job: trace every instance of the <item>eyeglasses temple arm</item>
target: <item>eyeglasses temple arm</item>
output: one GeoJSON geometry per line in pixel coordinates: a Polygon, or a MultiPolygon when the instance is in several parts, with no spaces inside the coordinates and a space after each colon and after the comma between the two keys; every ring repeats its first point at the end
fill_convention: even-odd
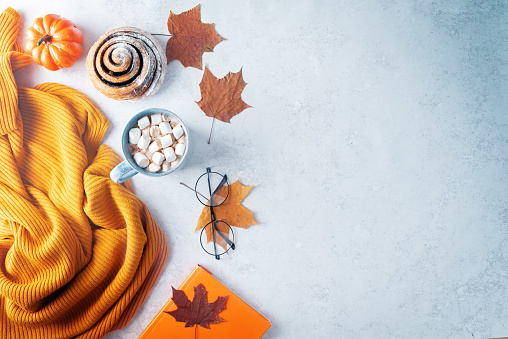
{"type": "Polygon", "coordinates": [[[207,172],[208,184],[210,196],[210,211],[212,219],[212,226],[214,226],[214,229],[213,227],[212,231],[214,246],[214,253],[216,260],[220,260],[220,256],[218,255],[217,254],[216,244],[215,233],[215,219],[213,211],[213,207],[211,202],[212,196],[213,198],[212,191],[210,180],[210,174],[211,170],[210,167],[207,167],[207,172]]]}
{"type": "Polygon", "coordinates": [[[211,196],[212,198],[223,185],[224,187],[224,185],[227,181],[227,175],[224,175],[223,178],[217,187],[212,194],[211,196]]]}
{"type": "Polygon", "coordinates": [[[235,244],[221,232],[216,228],[215,224],[212,224],[215,230],[224,240],[230,247],[231,245],[231,249],[235,250],[235,244]]]}
{"type": "MultiPolygon", "coordinates": [[[[214,229],[222,238],[233,250],[235,249],[235,245],[229,238],[225,236],[219,231],[215,225],[214,221],[216,221],[216,220],[213,209],[211,209],[211,214],[212,224],[214,228],[214,229]]],[[[215,190],[212,194],[212,198],[217,192],[227,181],[227,175],[224,175],[223,178],[215,190]]]]}
{"type": "Polygon", "coordinates": [[[198,194],[204,198],[206,200],[208,200],[208,198],[196,190],[182,182],[180,182],[180,184],[189,189],[193,191],[197,194],[198,194]]]}

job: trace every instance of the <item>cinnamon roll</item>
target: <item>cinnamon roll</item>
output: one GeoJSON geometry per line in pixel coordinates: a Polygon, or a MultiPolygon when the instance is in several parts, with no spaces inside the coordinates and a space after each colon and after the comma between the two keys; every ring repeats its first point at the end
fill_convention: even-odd
{"type": "Polygon", "coordinates": [[[162,85],[167,67],[167,59],[161,46],[155,38],[147,32],[133,27],[122,27],[109,31],[98,39],[89,51],[86,62],[87,72],[96,89],[108,97],[118,100],[139,100],[147,98],[155,94],[162,85]]]}

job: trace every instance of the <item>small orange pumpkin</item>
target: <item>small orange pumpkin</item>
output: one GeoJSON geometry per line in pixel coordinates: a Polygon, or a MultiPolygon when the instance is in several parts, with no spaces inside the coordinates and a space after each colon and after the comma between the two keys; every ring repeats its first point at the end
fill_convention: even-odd
{"type": "Polygon", "coordinates": [[[45,67],[49,70],[55,71],[61,68],[70,67],[81,55],[83,50],[82,46],[83,40],[83,36],[79,29],[70,21],[54,14],[49,14],[45,16],[38,18],[34,21],[33,26],[27,29],[27,43],[26,48],[27,52],[31,54],[36,63],[45,67]]]}

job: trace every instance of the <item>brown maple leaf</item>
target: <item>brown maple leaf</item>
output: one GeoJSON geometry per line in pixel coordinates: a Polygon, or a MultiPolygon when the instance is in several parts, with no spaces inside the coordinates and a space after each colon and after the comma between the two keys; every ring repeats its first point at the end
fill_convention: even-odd
{"type": "Polygon", "coordinates": [[[202,70],[202,54],[205,52],[213,52],[214,46],[224,40],[214,29],[214,24],[206,24],[201,22],[200,9],[200,5],[197,5],[196,7],[180,14],[175,14],[171,12],[168,19],[168,30],[171,35],[167,43],[166,50],[166,54],[168,63],[174,60],[179,60],[184,67],[194,67],[202,70]]]}
{"type": "MultiPolygon", "coordinates": [[[[254,186],[243,186],[239,181],[239,180],[229,186],[229,195],[223,204],[213,208],[216,220],[223,220],[231,226],[247,229],[249,226],[258,224],[254,219],[252,213],[240,204],[254,186]]],[[[198,221],[195,232],[204,227],[211,221],[210,208],[208,207],[204,207],[198,221]]],[[[216,223],[217,229],[218,231],[224,233],[228,239],[229,231],[229,227],[222,223],[216,223]]],[[[207,237],[207,242],[213,241],[213,234],[212,227],[206,227],[205,230],[207,237]]],[[[220,237],[215,238],[217,244],[221,246],[226,250],[228,249],[227,243],[220,237]]],[[[226,196],[227,186],[223,186],[217,191],[216,195],[221,196],[226,196]]]]}
{"type": "MultiPolygon", "coordinates": [[[[215,118],[224,122],[230,123],[230,119],[240,113],[247,108],[252,107],[244,102],[241,97],[241,93],[246,85],[242,75],[242,69],[236,73],[229,72],[226,76],[220,79],[216,78],[206,66],[200,86],[202,99],[197,103],[201,109],[207,116],[215,118]]],[[[210,143],[211,131],[210,136],[208,143],[210,143]]],[[[213,122],[212,127],[213,130],[213,122]]]]}
{"type": "Polygon", "coordinates": [[[185,327],[189,327],[196,326],[197,331],[197,324],[205,328],[210,329],[209,325],[213,324],[217,324],[224,321],[218,314],[225,309],[228,296],[219,296],[216,301],[212,303],[208,303],[207,291],[202,283],[194,287],[194,297],[191,303],[184,291],[176,289],[172,287],[173,293],[172,299],[178,309],[171,311],[164,311],[174,317],[176,321],[186,323],[185,327]]]}

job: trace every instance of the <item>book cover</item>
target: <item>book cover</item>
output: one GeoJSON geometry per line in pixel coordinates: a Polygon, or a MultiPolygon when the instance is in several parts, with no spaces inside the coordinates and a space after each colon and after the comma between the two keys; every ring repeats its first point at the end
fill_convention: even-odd
{"type": "MultiPolygon", "coordinates": [[[[229,296],[226,304],[226,308],[218,315],[226,321],[216,324],[212,324],[209,329],[198,326],[197,333],[197,338],[202,339],[208,339],[217,338],[226,339],[230,338],[257,339],[261,338],[271,324],[268,320],[226,287],[220,282],[206,269],[198,264],[178,289],[184,291],[189,299],[193,301],[194,295],[194,287],[203,284],[208,292],[208,302],[213,302],[220,296],[229,296]]],[[[176,321],[174,317],[164,312],[178,309],[171,298],[165,305],[139,337],[139,339],[158,339],[162,338],[191,339],[195,338],[195,327],[185,327],[185,323],[176,321]]]]}

